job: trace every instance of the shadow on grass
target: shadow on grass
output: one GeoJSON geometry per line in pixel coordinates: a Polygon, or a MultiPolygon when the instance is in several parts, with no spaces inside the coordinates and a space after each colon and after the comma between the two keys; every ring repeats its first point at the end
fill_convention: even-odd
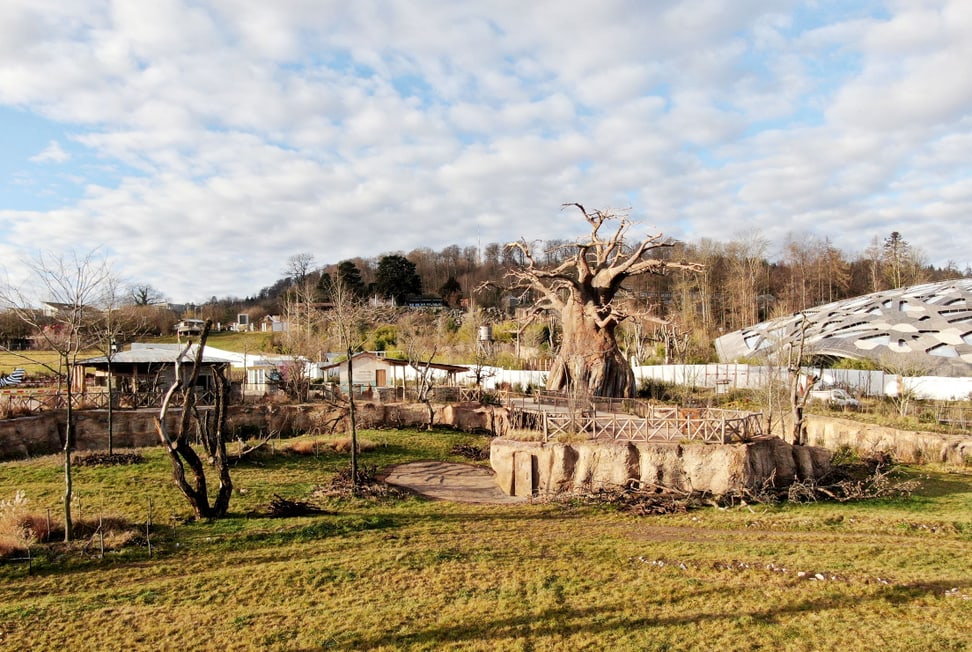
{"type": "MultiPolygon", "coordinates": [[[[329,649],[359,650],[377,647],[434,649],[438,645],[493,641],[499,646],[510,639],[567,638],[579,633],[593,638],[601,634],[615,634],[657,628],[679,628],[707,622],[725,621],[731,623],[748,618],[763,624],[776,624],[781,617],[834,610],[856,610],[865,602],[885,602],[895,605],[902,605],[931,596],[940,596],[957,587],[968,590],[964,584],[943,580],[883,587],[869,596],[849,595],[819,597],[766,608],[740,609],[721,612],[706,612],[653,618],[650,613],[656,604],[670,610],[673,603],[702,598],[707,595],[725,596],[725,588],[721,586],[686,594],[673,600],[647,599],[636,604],[621,603],[614,606],[573,608],[564,606],[488,619],[439,625],[409,633],[387,633],[372,638],[349,635],[337,635],[345,640],[330,639],[326,645],[329,649]],[[633,614],[635,610],[644,611],[645,615],[633,614]]],[[[676,634],[677,629],[666,633],[670,637],[676,634]]]]}
{"type": "Polygon", "coordinates": [[[972,494],[972,475],[955,475],[938,472],[932,473],[922,473],[920,469],[910,468],[907,476],[920,479],[922,486],[914,495],[918,498],[937,498],[961,494],[972,494]]]}
{"type": "MultiPolygon", "coordinates": [[[[348,451],[341,451],[322,445],[320,449],[314,452],[304,453],[295,452],[278,443],[273,449],[268,445],[240,459],[234,460],[231,464],[231,469],[250,469],[275,470],[293,468],[304,468],[308,461],[315,461],[322,465],[321,471],[336,472],[350,464],[350,457],[348,451]]],[[[362,452],[359,459],[362,464],[376,465],[380,468],[417,460],[414,447],[390,443],[378,443],[375,448],[362,452]]],[[[425,451],[430,457],[435,455],[437,451],[425,451]]],[[[440,455],[448,455],[447,451],[440,455]]]]}

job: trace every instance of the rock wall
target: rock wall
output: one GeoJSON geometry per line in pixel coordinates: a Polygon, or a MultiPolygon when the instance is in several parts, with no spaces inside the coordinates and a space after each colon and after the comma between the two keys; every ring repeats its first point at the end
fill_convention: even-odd
{"type": "Polygon", "coordinates": [[[664,443],[583,441],[571,443],[549,442],[525,442],[499,438],[492,441],[490,452],[490,461],[499,485],[507,494],[516,496],[543,495],[622,487],[634,481],[646,485],[656,485],[688,492],[707,492],[718,495],[759,487],[770,478],[782,487],[796,479],[821,478],[830,468],[830,452],[822,448],[791,445],[778,438],[768,438],[745,444],[664,443]]]}
{"type": "Polygon", "coordinates": [[[889,453],[898,461],[906,463],[919,463],[936,462],[958,466],[972,465],[972,435],[949,435],[920,431],[910,431],[863,423],[848,419],[810,415],[806,422],[808,443],[834,450],[842,446],[847,446],[862,454],[889,453]]]}
{"type": "MultiPolygon", "coordinates": [[[[247,438],[268,431],[274,431],[285,437],[308,432],[328,432],[331,425],[336,424],[337,431],[347,430],[340,414],[330,412],[324,404],[230,406],[227,417],[228,432],[247,438]]],[[[0,460],[20,459],[56,453],[62,450],[66,415],[63,411],[50,411],[40,415],[0,421],[0,460]]],[[[470,432],[505,432],[508,422],[505,409],[471,404],[435,406],[435,424],[470,432]]],[[[428,411],[424,404],[397,404],[363,403],[358,406],[358,424],[360,428],[403,427],[425,427],[428,422],[428,411]]],[[[137,448],[159,445],[159,438],[154,426],[157,410],[118,410],[113,413],[113,447],[118,448],[137,448]]],[[[107,450],[107,410],[83,410],[75,412],[76,426],[75,451],[107,450]]],[[[170,427],[175,428],[180,411],[173,411],[168,418],[170,427]]]]}
{"type": "MultiPolygon", "coordinates": [[[[66,413],[61,409],[34,416],[0,421],[0,460],[15,459],[58,453],[63,447],[66,413]]],[[[286,435],[296,430],[307,429],[310,421],[300,409],[292,409],[236,406],[230,409],[226,420],[231,433],[238,429],[262,430],[274,428],[286,435]]],[[[158,414],[155,410],[118,410],[113,412],[113,446],[118,449],[157,446],[160,440],[155,428],[155,419],[158,414]]],[[[107,410],[82,410],[75,412],[75,451],[106,450],[108,445],[107,410]]],[[[177,427],[180,411],[173,411],[167,419],[170,428],[177,427]]]]}

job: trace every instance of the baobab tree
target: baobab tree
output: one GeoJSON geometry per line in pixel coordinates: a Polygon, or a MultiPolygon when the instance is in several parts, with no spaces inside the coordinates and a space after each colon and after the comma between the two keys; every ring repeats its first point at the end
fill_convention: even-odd
{"type": "Polygon", "coordinates": [[[703,266],[683,261],[669,261],[652,255],[662,249],[673,246],[674,242],[663,239],[661,234],[649,236],[632,246],[625,241],[632,223],[626,214],[597,210],[589,212],[581,204],[564,204],[577,207],[591,227],[590,236],[557,246],[568,256],[559,258],[562,262],[547,269],[537,264],[538,254],[525,240],[508,244],[507,249],[521,254],[524,264],[508,272],[516,286],[538,297],[533,309],[552,309],[559,313],[562,327],[561,343],[548,378],[547,389],[572,391],[580,395],[626,397],[634,396],[635,382],[633,371],[619,349],[616,333],[617,325],[633,314],[632,309],[622,304],[625,280],[647,274],[663,275],[672,270],[700,271],[703,266]],[[601,233],[612,223],[618,224],[612,234],[601,233]]]}

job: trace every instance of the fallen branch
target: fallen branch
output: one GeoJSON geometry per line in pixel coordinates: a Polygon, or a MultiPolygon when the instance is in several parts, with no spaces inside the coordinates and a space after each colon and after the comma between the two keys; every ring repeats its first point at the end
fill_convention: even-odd
{"type": "Polygon", "coordinates": [[[270,517],[278,518],[325,514],[330,513],[308,502],[292,500],[284,498],[277,494],[274,494],[269,505],[268,513],[270,517]]]}

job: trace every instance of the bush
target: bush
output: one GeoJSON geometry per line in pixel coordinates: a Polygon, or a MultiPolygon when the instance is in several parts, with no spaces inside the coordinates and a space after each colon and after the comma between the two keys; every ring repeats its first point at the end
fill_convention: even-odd
{"type": "Polygon", "coordinates": [[[23,491],[18,490],[12,500],[0,500],[0,557],[7,556],[25,551],[39,541],[46,541],[50,536],[46,516],[30,513],[28,506],[28,501],[23,491]]]}
{"type": "Polygon", "coordinates": [[[9,396],[6,401],[0,403],[0,419],[9,419],[26,416],[30,416],[32,412],[29,407],[22,405],[12,405],[9,396]]]}

